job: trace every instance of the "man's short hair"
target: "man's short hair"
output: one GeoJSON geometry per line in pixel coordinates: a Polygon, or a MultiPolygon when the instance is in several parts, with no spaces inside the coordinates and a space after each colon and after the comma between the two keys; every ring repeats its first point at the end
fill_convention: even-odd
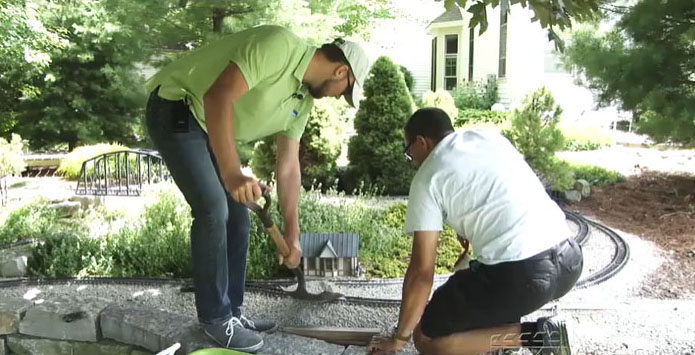
{"type": "Polygon", "coordinates": [[[443,110],[433,107],[418,109],[407,121],[405,128],[405,133],[408,141],[412,141],[416,136],[420,135],[429,138],[435,142],[438,142],[450,133],[454,131],[450,118],[443,110]]]}
{"type": "Polygon", "coordinates": [[[319,49],[325,56],[329,61],[336,63],[340,63],[344,64],[349,65],[348,61],[345,56],[342,50],[334,43],[324,43],[319,49]]]}

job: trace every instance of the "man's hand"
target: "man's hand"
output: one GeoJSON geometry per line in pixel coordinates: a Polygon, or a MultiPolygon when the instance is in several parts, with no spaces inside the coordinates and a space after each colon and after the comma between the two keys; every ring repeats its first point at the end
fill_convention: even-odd
{"type": "Polygon", "coordinates": [[[294,269],[298,267],[300,262],[300,259],[302,255],[302,251],[300,245],[297,243],[291,243],[286,240],[290,250],[290,254],[286,259],[282,255],[278,254],[278,260],[280,265],[284,264],[288,269],[294,269]]]}
{"type": "Polygon", "coordinates": [[[239,172],[240,173],[229,174],[222,177],[225,189],[226,189],[235,201],[243,204],[249,202],[256,202],[262,195],[259,183],[251,177],[246,176],[239,172]]]}
{"type": "Polygon", "coordinates": [[[399,351],[405,346],[406,342],[401,340],[396,339],[392,337],[381,337],[377,336],[372,339],[368,347],[369,353],[375,355],[393,352],[399,351]]]}

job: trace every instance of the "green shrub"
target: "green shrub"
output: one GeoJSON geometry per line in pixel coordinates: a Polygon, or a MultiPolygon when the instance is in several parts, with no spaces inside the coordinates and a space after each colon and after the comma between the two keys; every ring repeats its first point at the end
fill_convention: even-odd
{"type": "Polygon", "coordinates": [[[397,66],[388,57],[380,57],[373,65],[364,86],[364,97],[354,120],[354,125],[357,135],[351,137],[348,147],[349,164],[346,179],[342,184],[349,191],[353,191],[362,183],[366,186],[374,186],[388,194],[401,195],[407,194],[414,171],[413,167],[405,161],[402,154],[404,142],[404,126],[412,111],[413,105],[403,78],[397,66]]]}
{"type": "Polygon", "coordinates": [[[0,243],[6,243],[30,239],[42,239],[52,231],[60,228],[59,217],[55,209],[47,208],[47,200],[39,200],[35,202],[12,211],[0,228],[0,243]]]}
{"type": "Polygon", "coordinates": [[[411,71],[404,66],[400,65],[400,70],[403,75],[403,76],[408,90],[411,94],[414,87],[414,78],[411,71]]]}
{"type": "Polygon", "coordinates": [[[69,180],[77,180],[80,176],[82,165],[84,162],[90,159],[103,154],[128,149],[126,147],[116,144],[108,144],[103,143],[95,145],[81,146],[76,148],[66,156],[62,160],[56,172],[60,175],[69,180]]]}
{"type": "Polygon", "coordinates": [[[575,179],[582,179],[587,181],[592,185],[606,185],[613,184],[624,181],[625,177],[621,174],[615,171],[605,169],[601,167],[591,165],[575,164],[570,164],[571,171],[575,179]]]}
{"type": "Polygon", "coordinates": [[[498,85],[496,77],[490,76],[484,81],[464,81],[454,90],[453,94],[456,106],[460,109],[469,109],[490,110],[493,105],[499,100],[498,91],[498,85]]]}
{"type": "Polygon", "coordinates": [[[31,275],[43,277],[60,277],[83,276],[101,274],[101,266],[99,262],[104,255],[102,242],[96,239],[92,239],[79,234],[76,234],[71,231],[53,231],[44,238],[44,242],[38,246],[33,250],[32,255],[28,262],[28,267],[31,275]]]}
{"type": "Polygon", "coordinates": [[[464,110],[459,110],[459,112],[455,122],[455,127],[461,127],[468,124],[486,123],[499,124],[505,122],[508,118],[508,112],[503,112],[486,110],[472,109],[462,109],[464,110]]]}
{"type": "Polygon", "coordinates": [[[237,153],[239,157],[240,163],[244,166],[248,166],[253,156],[254,148],[255,143],[237,143],[237,153]]]}
{"type": "Polygon", "coordinates": [[[22,156],[22,152],[24,148],[24,143],[19,135],[13,133],[11,139],[9,142],[3,138],[0,138],[0,178],[9,175],[19,175],[25,168],[25,163],[22,156]]]}
{"type": "Polygon", "coordinates": [[[542,180],[551,190],[564,191],[572,187],[574,182],[568,164],[555,157],[555,153],[563,147],[565,143],[562,133],[557,126],[562,110],[555,102],[551,94],[544,87],[524,97],[523,108],[514,110],[511,116],[511,128],[503,133],[511,141],[542,180]]]}
{"type": "Polygon", "coordinates": [[[422,99],[422,107],[434,107],[442,109],[449,116],[452,121],[456,119],[459,113],[459,111],[456,106],[453,98],[449,92],[445,90],[439,89],[436,92],[428,91],[423,94],[422,99]]]}
{"type": "Polygon", "coordinates": [[[613,144],[613,140],[611,136],[601,128],[593,126],[567,122],[561,122],[558,126],[562,132],[565,139],[565,144],[562,150],[569,151],[577,151],[594,150],[609,146],[613,144]]]}
{"type": "MultiPolygon", "coordinates": [[[[308,189],[319,185],[325,188],[332,187],[337,177],[337,159],[340,154],[341,148],[342,124],[339,116],[329,100],[317,100],[312,110],[304,133],[300,141],[299,155],[302,178],[302,186],[308,189]]],[[[275,170],[275,159],[277,152],[275,141],[275,137],[267,137],[257,143],[250,164],[255,175],[264,180],[272,180],[275,170]]]]}

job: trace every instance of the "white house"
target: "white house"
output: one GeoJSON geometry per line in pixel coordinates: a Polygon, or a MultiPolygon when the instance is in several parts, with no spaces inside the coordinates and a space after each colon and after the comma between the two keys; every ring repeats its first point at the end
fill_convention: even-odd
{"type": "Polygon", "coordinates": [[[595,100],[591,91],[574,83],[576,78],[561,65],[561,61],[554,49],[554,43],[548,40],[547,31],[541,28],[539,23],[530,21],[533,16],[532,11],[517,4],[511,7],[510,12],[501,11],[501,6],[487,9],[488,29],[480,36],[479,27],[469,28],[471,14],[455,6],[435,18],[425,29],[431,37],[430,54],[430,90],[442,89],[451,90],[464,80],[484,80],[490,75],[498,78],[500,102],[508,108],[518,107],[527,93],[544,86],[552,93],[556,101],[564,110],[563,119],[575,120],[601,116],[601,112],[595,111],[595,100]]]}

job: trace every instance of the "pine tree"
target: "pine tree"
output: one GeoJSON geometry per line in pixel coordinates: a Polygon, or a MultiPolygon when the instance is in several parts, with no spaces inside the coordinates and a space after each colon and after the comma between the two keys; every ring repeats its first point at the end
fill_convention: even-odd
{"type": "Polygon", "coordinates": [[[351,138],[348,147],[348,157],[350,162],[344,186],[348,191],[358,187],[361,183],[366,186],[382,189],[384,193],[402,195],[407,194],[414,169],[403,157],[404,133],[404,126],[412,111],[413,105],[404,79],[399,67],[386,57],[380,57],[373,65],[364,86],[364,96],[354,121],[354,125],[357,135],[351,138]]]}

